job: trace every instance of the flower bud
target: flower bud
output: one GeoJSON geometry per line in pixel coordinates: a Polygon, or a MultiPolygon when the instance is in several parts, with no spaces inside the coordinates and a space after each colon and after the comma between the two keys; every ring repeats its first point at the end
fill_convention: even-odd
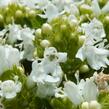
{"type": "Polygon", "coordinates": [[[82,4],[80,7],[80,11],[84,14],[88,14],[92,13],[92,10],[90,6],[86,4],[82,4]]]}
{"type": "Polygon", "coordinates": [[[7,8],[6,6],[5,11],[8,12],[9,10],[8,6],[7,8]]]}
{"type": "Polygon", "coordinates": [[[81,106],[81,109],[89,109],[89,103],[87,102],[83,102],[81,106]]]}
{"type": "Polygon", "coordinates": [[[89,69],[88,65],[85,64],[81,66],[79,70],[81,71],[79,72],[85,73],[89,71],[89,69]]]}
{"type": "Polygon", "coordinates": [[[29,16],[33,16],[32,17],[36,16],[36,14],[35,10],[31,10],[28,12],[29,16]]]}
{"type": "Polygon", "coordinates": [[[23,16],[23,12],[21,10],[17,10],[15,14],[15,16],[20,18],[21,17],[23,16]]]}
{"type": "Polygon", "coordinates": [[[104,21],[106,22],[104,23],[109,23],[109,16],[105,16],[104,21]]]}
{"type": "Polygon", "coordinates": [[[52,32],[52,28],[50,24],[46,23],[45,22],[42,26],[42,31],[44,34],[48,34],[52,32]]]}
{"type": "Polygon", "coordinates": [[[0,22],[3,22],[4,18],[3,15],[0,14],[0,22]]]}
{"type": "Polygon", "coordinates": [[[89,105],[90,107],[90,109],[101,109],[101,108],[100,104],[96,101],[91,101],[89,105]]]}
{"type": "Polygon", "coordinates": [[[49,46],[50,44],[51,43],[47,40],[42,40],[40,44],[41,44],[41,46],[45,48],[49,46]]]}
{"type": "Polygon", "coordinates": [[[38,29],[37,29],[35,33],[36,37],[41,37],[41,32],[42,32],[40,28],[38,29]]]}
{"type": "Polygon", "coordinates": [[[62,21],[65,22],[69,19],[68,18],[67,16],[62,16],[62,21]]]}
{"type": "Polygon", "coordinates": [[[24,69],[23,68],[19,66],[20,67],[16,67],[21,71],[19,72],[24,73],[24,69]]]}
{"type": "Polygon", "coordinates": [[[81,35],[79,38],[79,44],[82,46],[83,45],[85,40],[86,40],[86,36],[85,35],[81,35]]]}
{"type": "Polygon", "coordinates": [[[60,25],[62,26],[60,27],[62,31],[65,31],[67,27],[67,26],[63,24],[64,25],[60,25]]]}
{"type": "Polygon", "coordinates": [[[70,26],[73,27],[79,26],[78,25],[78,21],[76,19],[72,19],[70,22],[70,26]]]}
{"type": "Polygon", "coordinates": [[[30,10],[30,8],[29,7],[25,7],[26,12],[29,12],[30,10]]]}

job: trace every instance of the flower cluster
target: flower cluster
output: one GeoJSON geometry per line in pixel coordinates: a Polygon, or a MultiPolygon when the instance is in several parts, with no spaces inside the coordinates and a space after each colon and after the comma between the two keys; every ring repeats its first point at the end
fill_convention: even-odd
{"type": "Polygon", "coordinates": [[[0,0],[0,109],[41,109],[109,109],[109,76],[108,72],[109,68],[109,15],[109,0],[0,0]]]}

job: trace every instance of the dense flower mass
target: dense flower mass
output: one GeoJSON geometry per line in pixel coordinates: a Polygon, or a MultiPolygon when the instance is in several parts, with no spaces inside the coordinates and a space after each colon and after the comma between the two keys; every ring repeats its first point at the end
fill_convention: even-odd
{"type": "Polygon", "coordinates": [[[109,109],[109,45],[109,0],[0,0],[0,109],[109,109]]]}

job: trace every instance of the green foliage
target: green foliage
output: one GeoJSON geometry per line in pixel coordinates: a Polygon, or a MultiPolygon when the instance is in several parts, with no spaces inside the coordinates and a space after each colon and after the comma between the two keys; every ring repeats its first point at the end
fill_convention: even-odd
{"type": "Polygon", "coordinates": [[[73,105],[72,102],[71,102],[66,98],[63,99],[59,98],[55,98],[51,100],[51,104],[53,107],[53,109],[76,109],[76,106],[73,105]]]}
{"type": "Polygon", "coordinates": [[[100,94],[98,98],[99,103],[100,102],[102,109],[109,109],[109,93],[108,92],[106,93],[107,92],[104,92],[100,93],[100,94]]]}

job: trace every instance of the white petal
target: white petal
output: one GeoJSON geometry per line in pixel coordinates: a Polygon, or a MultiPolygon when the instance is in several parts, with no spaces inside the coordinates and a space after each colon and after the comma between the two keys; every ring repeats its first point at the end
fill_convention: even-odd
{"type": "Polygon", "coordinates": [[[80,104],[83,100],[81,95],[80,94],[79,90],[76,84],[70,81],[69,81],[65,83],[64,87],[64,91],[68,98],[76,105],[80,104]]]}
{"type": "Polygon", "coordinates": [[[89,102],[93,100],[96,100],[97,99],[98,91],[97,87],[94,82],[90,80],[86,80],[86,81],[83,91],[83,96],[85,100],[89,102]]]}
{"type": "Polygon", "coordinates": [[[78,51],[76,55],[76,58],[78,58],[82,60],[83,61],[84,61],[86,57],[85,56],[83,52],[84,52],[83,47],[81,47],[78,51]]]}
{"type": "Polygon", "coordinates": [[[58,10],[56,6],[52,4],[49,4],[46,9],[45,14],[48,19],[48,21],[50,21],[54,18],[58,16],[59,14],[58,10]]]}
{"type": "Polygon", "coordinates": [[[6,99],[11,99],[15,97],[16,95],[16,93],[14,91],[10,93],[5,93],[4,96],[6,99]]]}
{"type": "Polygon", "coordinates": [[[101,14],[101,10],[98,3],[98,0],[93,0],[92,3],[92,9],[95,15],[98,16],[101,14]]]}
{"type": "Polygon", "coordinates": [[[46,76],[44,81],[48,83],[56,83],[60,81],[59,77],[56,77],[58,78],[48,75],[46,76]]]}
{"type": "Polygon", "coordinates": [[[109,11],[109,0],[104,7],[102,9],[102,13],[108,13],[109,11]]]}
{"type": "Polygon", "coordinates": [[[21,82],[18,82],[15,87],[16,92],[20,92],[22,87],[22,86],[21,82]]]}

